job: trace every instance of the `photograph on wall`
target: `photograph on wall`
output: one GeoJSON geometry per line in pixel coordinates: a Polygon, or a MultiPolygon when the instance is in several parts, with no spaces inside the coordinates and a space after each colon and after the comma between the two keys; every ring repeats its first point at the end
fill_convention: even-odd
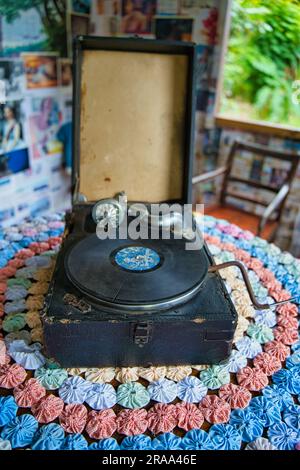
{"type": "Polygon", "coordinates": [[[121,29],[121,33],[130,34],[150,34],[152,31],[152,20],[156,12],[157,0],[122,0],[122,12],[121,29]]]}
{"type": "Polygon", "coordinates": [[[70,59],[66,58],[59,58],[57,61],[57,66],[58,86],[61,87],[68,88],[72,87],[72,62],[70,59]]]}
{"type": "Polygon", "coordinates": [[[33,158],[36,159],[45,156],[59,154],[62,150],[62,146],[57,137],[57,133],[61,123],[61,108],[59,100],[57,96],[48,96],[44,97],[32,97],[28,105],[30,114],[29,119],[30,138],[32,143],[31,149],[33,158]]]}
{"type": "Polygon", "coordinates": [[[180,9],[179,13],[182,15],[186,15],[197,16],[201,15],[203,9],[213,8],[216,4],[216,0],[180,0],[180,9]]]}
{"type": "Polygon", "coordinates": [[[201,45],[197,45],[196,48],[196,90],[208,90],[210,89],[213,64],[213,48],[210,46],[201,45]]]}
{"type": "Polygon", "coordinates": [[[192,41],[193,22],[193,18],[188,18],[176,17],[178,18],[170,17],[160,17],[156,16],[154,25],[155,35],[157,39],[162,39],[182,41],[192,41]]]}
{"type": "Polygon", "coordinates": [[[57,55],[31,54],[24,54],[23,56],[26,78],[26,85],[29,90],[37,89],[50,88],[57,87],[58,83],[57,74],[57,55]]]}
{"type": "Polygon", "coordinates": [[[14,57],[19,55],[23,52],[46,51],[56,51],[62,56],[68,56],[67,41],[66,15],[68,0],[52,0],[31,2],[22,0],[14,1],[0,0],[1,14],[1,55],[14,57]]]}
{"type": "Polygon", "coordinates": [[[72,38],[74,38],[79,35],[88,35],[89,33],[89,27],[90,21],[88,16],[84,16],[75,14],[71,14],[71,32],[72,38]]]}
{"type": "Polygon", "coordinates": [[[91,11],[98,15],[108,15],[106,16],[120,15],[121,13],[121,0],[95,0],[93,1],[92,2],[91,11]]]}
{"type": "Polygon", "coordinates": [[[91,4],[92,0],[71,0],[71,3],[72,11],[80,14],[84,14],[89,15],[91,10],[91,4]]]}
{"type": "Polygon", "coordinates": [[[198,44],[209,45],[215,46],[218,42],[218,9],[214,7],[212,8],[205,8],[201,9],[199,14],[195,16],[195,19],[193,31],[193,41],[198,44]]]}
{"type": "Polygon", "coordinates": [[[13,101],[0,105],[0,177],[2,177],[23,171],[29,168],[29,157],[25,134],[24,124],[23,101],[13,101]]]}
{"type": "Polygon", "coordinates": [[[0,75],[1,97],[1,103],[5,103],[7,101],[21,99],[24,92],[25,86],[25,74],[22,60],[0,60],[0,75]]]}
{"type": "Polygon", "coordinates": [[[157,15],[178,15],[179,13],[180,0],[158,0],[157,3],[157,15]]]}

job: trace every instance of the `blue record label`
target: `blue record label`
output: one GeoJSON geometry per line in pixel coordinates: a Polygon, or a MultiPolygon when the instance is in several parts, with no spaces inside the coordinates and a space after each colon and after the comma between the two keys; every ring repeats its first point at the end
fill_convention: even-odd
{"type": "Polygon", "coordinates": [[[132,271],[146,271],[151,270],[157,267],[161,261],[160,257],[157,252],[151,249],[138,246],[134,247],[127,247],[119,250],[115,255],[114,259],[117,265],[118,265],[124,269],[132,271]]]}

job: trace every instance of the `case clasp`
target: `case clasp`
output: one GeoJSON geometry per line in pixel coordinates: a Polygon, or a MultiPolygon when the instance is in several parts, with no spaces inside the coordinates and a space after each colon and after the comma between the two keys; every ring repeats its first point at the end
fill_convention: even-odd
{"type": "Polygon", "coordinates": [[[138,323],[134,326],[133,333],[133,339],[134,343],[140,347],[142,347],[150,342],[152,335],[152,322],[144,322],[142,323],[138,323]]]}

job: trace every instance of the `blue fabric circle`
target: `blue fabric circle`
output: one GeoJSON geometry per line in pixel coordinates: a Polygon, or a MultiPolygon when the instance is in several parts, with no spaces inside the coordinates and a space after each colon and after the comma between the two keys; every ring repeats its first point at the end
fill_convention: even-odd
{"type": "Polygon", "coordinates": [[[194,376],[186,377],[178,383],[178,397],[183,401],[190,403],[196,403],[201,401],[206,395],[208,390],[206,386],[202,383],[200,379],[194,376]]]}
{"type": "Polygon", "coordinates": [[[88,391],[87,395],[85,399],[86,403],[92,408],[96,410],[100,410],[110,408],[116,404],[117,398],[116,392],[113,386],[109,384],[103,383],[92,383],[88,391]]]}
{"type": "Polygon", "coordinates": [[[277,404],[281,411],[287,408],[294,403],[293,399],[290,393],[284,388],[280,385],[277,385],[273,384],[273,385],[265,387],[262,391],[263,396],[265,396],[268,400],[268,402],[273,402],[271,403],[277,404]]]}
{"type": "Polygon", "coordinates": [[[289,427],[286,423],[280,422],[275,424],[268,429],[268,435],[269,439],[274,446],[279,450],[294,450],[295,446],[300,440],[299,431],[298,432],[293,428],[289,427]]]}
{"type": "Polygon", "coordinates": [[[216,424],[211,427],[209,431],[209,436],[213,443],[215,449],[220,450],[240,450],[242,439],[241,433],[233,426],[229,424],[225,425],[226,424],[216,424]]]}
{"type": "Polygon", "coordinates": [[[65,434],[63,428],[59,425],[55,423],[50,423],[39,428],[34,437],[32,447],[31,445],[32,450],[59,450],[64,442],[65,434]]]}
{"type": "Polygon", "coordinates": [[[258,438],[262,436],[263,432],[263,425],[261,421],[257,417],[248,407],[244,409],[239,409],[235,410],[231,413],[231,417],[229,423],[235,426],[241,432],[242,436],[242,440],[245,442],[251,442],[258,438]]]}
{"type": "Polygon", "coordinates": [[[158,380],[151,382],[147,388],[147,390],[152,400],[162,403],[169,403],[175,400],[178,391],[178,387],[176,383],[166,378],[162,378],[158,380]]]}
{"type": "Polygon", "coordinates": [[[62,445],[61,450],[87,450],[88,448],[88,444],[85,438],[80,434],[72,434],[67,436],[64,440],[62,445]]]}
{"type": "Polygon", "coordinates": [[[289,369],[299,368],[300,366],[300,350],[299,350],[295,352],[290,356],[286,359],[286,367],[289,369]]]}
{"type": "Polygon", "coordinates": [[[273,402],[268,400],[265,396],[260,396],[252,399],[250,403],[249,408],[262,423],[264,427],[268,427],[279,421],[281,421],[281,417],[280,408],[277,404],[273,402]]]}
{"type": "Polygon", "coordinates": [[[300,406],[298,405],[292,405],[284,411],[283,416],[284,421],[288,426],[293,428],[299,432],[299,441],[300,439],[300,406]]]}
{"type": "Polygon", "coordinates": [[[153,269],[159,265],[160,261],[160,257],[157,252],[149,248],[139,246],[122,248],[116,253],[114,259],[117,264],[124,269],[132,271],[145,271],[153,269]]]}
{"type": "Polygon", "coordinates": [[[181,450],[182,448],[182,439],[172,433],[164,433],[153,439],[152,444],[152,448],[155,450],[181,450]]]}
{"type": "Polygon", "coordinates": [[[102,439],[97,442],[92,443],[89,447],[89,450],[120,450],[120,447],[116,439],[112,438],[105,438],[107,439],[102,439]]]}
{"type": "Polygon", "coordinates": [[[122,442],[120,446],[121,451],[122,450],[151,450],[152,448],[152,443],[150,437],[142,434],[141,435],[131,436],[126,437],[122,442]]]}
{"type": "Polygon", "coordinates": [[[59,389],[59,396],[65,403],[70,404],[72,403],[81,404],[85,401],[88,393],[91,387],[91,383],[85,380],[79,376],[74,376],[69,378],[63,382],[59,389]]]}
{"type": "Polygon", "coordinates": [[[9,440],[13,448],[24,447],[30,445],[36,432],[38,428],[38,423],[36,419],[31,415],[27,414],[22,415],[17,417],[9,423],[5,425],[1,432],[1,438],[5,440],[9,440]]]}
{"type": "Polygon", "coordinates": [[[14,397],[10,396],[6,396],[4,397],[0,397],[0,426],[4,426],[12,421],[16,416],[18,408],[18,406],[15,401],[14,397]]]}
{"type": "Polygon", "coordinates": [[[186,450],[214,450],[214,445],[209,436],[206,432],[202,430],[194,429],[195,430],[188,431],[184,437],[182,439],[182,448],[186,450]]]}
{"type": "Polygon", "coordinates": [[[285,389],[290,393],[295,394],[299,394],[300,392],[300,377],[298,373],[297,375],[297,371],[285,369],[282,369],[278,371],[272,376],[272,381],[277,385],[281,386],[285,389]]]}

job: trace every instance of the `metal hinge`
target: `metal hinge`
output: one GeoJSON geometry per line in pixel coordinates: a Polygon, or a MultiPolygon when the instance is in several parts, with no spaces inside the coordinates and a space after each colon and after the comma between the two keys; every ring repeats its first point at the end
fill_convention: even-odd
{"type": "Polygon", "coordinates": [[[152,335],[152,322],[144,322],[142,323],[138,323],[134,325],[133,330],[133,339],[134,343],[140,347],[142,347],[150,342],[152,335]]]}

